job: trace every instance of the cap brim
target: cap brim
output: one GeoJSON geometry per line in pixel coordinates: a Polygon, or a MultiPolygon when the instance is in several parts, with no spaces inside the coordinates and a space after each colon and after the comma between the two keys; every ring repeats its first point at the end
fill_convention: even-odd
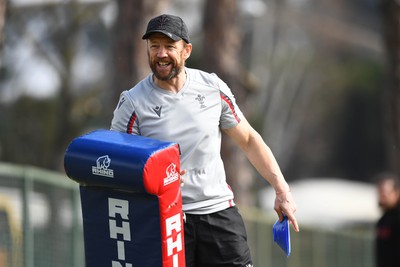
{"type": "Polygon", "coordinates": [[[175,41],[178,41],[182,39],[178,36],[169,32],[161,30],[153,30],[155,31],[150,31],[143,35],[142,39],[148,39],[152,34],[157,33],[161,33],[165,35],[171,39],[175,41]]]}

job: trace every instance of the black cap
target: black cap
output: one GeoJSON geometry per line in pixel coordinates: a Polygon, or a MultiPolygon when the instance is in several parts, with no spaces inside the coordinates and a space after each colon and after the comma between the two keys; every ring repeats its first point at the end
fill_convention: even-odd
{"type": "Polygon", "coordinates": [[[149,21],[146,32],[141,39],[148,39],[151,34],[156,33],[160,33],[164,34],[173,40],[178,41],[182,39],[187,43],[190,43],[187,26],[181,18],[177,16],[163,14],[154,18],[149,21]]]}

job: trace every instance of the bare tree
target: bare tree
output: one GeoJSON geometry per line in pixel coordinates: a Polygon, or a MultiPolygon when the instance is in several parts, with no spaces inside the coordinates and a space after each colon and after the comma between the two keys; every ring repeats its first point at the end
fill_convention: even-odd
{"type": "Polygon", "coordinates": [[[387,53],[387,58],[389,66],[389,78],[387,92],[386,105],[389,109],[388,115],[390,124],[389,129],[390,132],[388,140],[390,140],[388,146],[390,162],[390,168],[400,174],[400,2],[395,0],[382,0],[383,11],[382,16],[384,20],[384,37],[387,53]]]}
{"type": "Polygon", "coordinates": [[[122,91],[130,88],[138,81],[146,75],[150,70],[147,63],[146,44],[141,38],[147,25],[148,20],[166,7],[169,3],[169,1],[146,0],[122,0],[117,1],[119,13],[115,29],[116,36],[114,37],[115,43],[114,49],[115,53],[115,82],[113,99],[116,100],[122,91]]]}
{"type": "Polygon", "coordinates": [[[6,18],[7,1],[5,0],[0,0],[0,47],[2,46],[3,42],[3,32],[5,24],[6,18]]]}
{"type": "Polygon", "coordinates": [[[9,129],[6,133],[10,141],[4,144],[5,153],[8,160],[20,163],[26,163],[58,170],[62,167],[61,158],[70,140],[78,135],[89,120],[88,116],[82,114],[83,107],[82,103],[88,100],[86,96],[74,94],[71,75],[73,67],[73,62],[77,53],[76,49],[78,36],[82,31],[82,26],[96,14],[96,6],[86,5],[81,5],[74,0],[63,6],[52,3],[30,6],[9,6],[10,21],[7,25],[10,29],[11,34],[9,45],[13,45],[11,40],[18,39],[23,43],[27,43],[35,52],[36,56],[44,62],[57,73],[60,82],[57,95],[52,99],[36,100],[28,96],[20,97],[10,108],[11,119],[23,125],[23,129],[17,124],[10,124],[9,129]],[[32,31],[28,24],[38,18],[41,14],[47,30],[40,33],[32,31]]]}
{"type": "MultiPolygon", "coordinates": [[[[226,0],[222,0],[216,1],[208,0],[205,5],[203,21],[204,33],[203,56],[205,68],[209,71],[217,73],[219,77],[225,81],[235,94],[236,100],[240,105],[243,112],[246,112],[246,101],[251,92],[246,83],[244,72],[239,61],[242,39],[238,26],[237,20],[238,16],[238,9],[236,1],[226,0]]],[[[224,136],[222,143],[222,154],[229,184],[233,187],[236,195],[236,199],[238,203],[247,204],[252,204],[254,200],[249,190],[252,184],[252,173],[248,162],[243,153],[240,153],[230,140],[224,136]]]]}

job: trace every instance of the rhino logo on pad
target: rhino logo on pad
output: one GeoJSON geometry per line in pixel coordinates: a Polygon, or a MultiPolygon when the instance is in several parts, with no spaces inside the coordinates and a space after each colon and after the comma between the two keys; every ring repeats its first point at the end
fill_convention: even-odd
{"type": "Polygon", "coordinates": [[[166,169],[166,174],[168,176],[164,178],[164,186],[165,186],[174,182],[178,180],[179,176],[179,175],[176,169],[176,165],[173,163],[171,163],[166,169]]]}
{"type": "Polygon", "coordinates": [[[107,177],[112,178],[114,178],[113,170],[112,169],[108,169],[111,163],[111,160],[109,156],[107,155],[106,155],[99,157],[96,161],[96,166],[92,166],[92,174],[95,175],[107,177]]]}

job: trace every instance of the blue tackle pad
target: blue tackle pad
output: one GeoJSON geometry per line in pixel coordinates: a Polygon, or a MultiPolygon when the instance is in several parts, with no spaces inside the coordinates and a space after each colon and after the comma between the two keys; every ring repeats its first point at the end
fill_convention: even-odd
{"type": "Polygon", "coordinates": [[[285,215],[284,218],[280,223],[279,219],[277,220],[273,226],[273,238],[274,240],[278,245],[285,253],[287,257],[289,256],[291,252],[290,237],[290,230],[288,218],[285,215]]]}

